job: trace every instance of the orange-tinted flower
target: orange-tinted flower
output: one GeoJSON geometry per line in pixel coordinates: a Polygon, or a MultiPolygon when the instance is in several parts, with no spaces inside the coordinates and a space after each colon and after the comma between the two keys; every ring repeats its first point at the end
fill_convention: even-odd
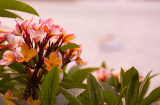
{"type": "Polygon", "coordinates": [[[77,54],[76,63],[79,64],[86,65],[86,63],[80,58],[81,52],[83,50],[79,49],[77,52],[77,54]]]}
{"type": "Polygon", "coordinates": [[[24,62],[22,61],[28,62],[30,59],[35,57],[37,53],[36,49],[33,48],[29,49],[28,45],[24,43],[23,43],[21,47],[21,50],[22,56],[16,59],[17,62],[24,62]]]}
{"type": "Polygon", "coordinates": [[[75,35],[73,34],[67,34],[69,35],[65,35],[63,39],[64,42],[67,43],[72,40],[75,39],[75,35]]]}
{"type": "Polygon", "coordinates": [[[33,100],[32,96],[31,98],[30,96],[27,101],[30,105],[40,105],[40,101],[38,100],[33,100]]]}
{"type": "Polygon", "coordinates": [[[16,99],[18,98],[12,96],[14,95],[9,91],[11,90],[7,90],[4,96],[2,94],[2,98],[4,98],[5,103],[8,105],[14,105],[16,104],[11,101],[7,99],[16,99]]]}
{"type": "Polygon", "coordinates": [[[61,64],[61,62],[62,62],[60,58],[57,57],[57,53],[56,52],[52,52],[49,57],[49,59],[45,58],[44,57],[44,62],[46,65],[46,69],[49,71],[53,66],[58,65],[59,68],[61,64]]]}

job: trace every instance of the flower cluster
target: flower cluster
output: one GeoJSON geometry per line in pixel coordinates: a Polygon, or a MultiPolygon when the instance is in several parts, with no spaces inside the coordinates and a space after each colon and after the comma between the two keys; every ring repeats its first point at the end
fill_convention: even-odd
{"type": "Polygon", "coordinates": [[[119,73],[113,72],[115,71],[110,70],[106,67],[107,68],[100,68],[100,69],[96,71],[97,77],[98,82],[99,81],[103,81],[104,82],[108,80],[111,76],[114,76],[118,82],[119,77],[119,73]]]}
{"type": "MultiPolygon", "coordinates": [[[[54,24],[52,19],[43,20],[41,19],[40,18],[39,23],[32,23],[32,19],[23,21],[23,20],[17,18],[16,21],[16,26],[13,30],[6,26],[3,26],[0,22],[0,50],[4,49],[6,50],[3,55],[3,59],[1,60],[0,61],[0,65],[2,65],[6,66],[12,63],[13,62],[22,62],[24,65],[31,66],[29,63],[30,60],[33,60],[35,64],[34,66],[35,66],[46,64],[45,68],[47,69],[45,70],[50,70],[51,67],[57,65],[62,67],[70,62],[74,58],[77,64],[81,64],[79,63],[85,64],[80,57],[81,49],[82,48],[77,48],[69,49],[63,52],[61,52],[60,47],[64,45],[70,43],[75,38],[74,34],[67,34],[65,30],[58,25],[54,24]],[[49,55],[49,59],[47,58],[49,55]]],[[[34,68],[36,67],[31,67],[34,68]]]]}
{"type": "MultiPolygon", "coordinates": [[[[115,72],[114,70],[111,70],[107,67],[103,68],[99,68],[96,72],[97,80],[100,81],[107,82],[110,77],[113,76],[117,81],[118,82],[119,82],[120,74],[119,72],[115,72]]],[[[142,75],[139,75],[139,82],[142,82],[144,78],[143,77],[142,75]]]]}
{"type": "Polygon", "coordinates": [[[75,38],[74,34],[67,34],[67,32],[62,28],[58,25],[54,24],[53,20],[51,19],[44,20],[40,19],[38,23],[32,23],[33,19],[27,20],[24,21],[18,18],[16,20],[16,25],[14,29],[8,28],[10,27],[5,26],[0,23],[0,49],[2,57],[0,61],[0,65],[7,66],[8,66],[12,63],[19,63],[23,65],[25,69],[25,74],[29,75],[28,83],[26,89],[24,93],[23,99],[27,99],[31,96],[35,99],[37,99],[38,95],[33,92],[37,89],[38,89],[38,85],[41,84],[41,80],[45,75],[49,71],[50,71],[53,66],[58,66],[58,68],[60,76],[60,82],[63,78],[63,74],[62,70],[66,65],[72,61],[74,61],[78,64],[85,64],[81,58],[80,59],[81,50],[82,52],[81,46],[71,42],[75,38]],[[69,44],[73,44],[77,46],[78,47],[68,47],[64,49],[61,48],[65,48],[63,46],[71,45],[69,44]]]}

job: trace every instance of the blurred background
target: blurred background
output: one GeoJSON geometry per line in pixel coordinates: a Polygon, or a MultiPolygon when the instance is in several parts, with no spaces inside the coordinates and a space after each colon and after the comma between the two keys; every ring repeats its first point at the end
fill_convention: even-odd
{"type": "MultiPolygon", "coordinates": [[[[64,28],[69,33],[74,33],[77,37],[74,42],[81,44],[83,49],[82,56],[83,60],[87,62],[87,67],[92,66],[96,67],[101,65],[102,61],[105,61],[108,67],[119,71],[121,67],[127,70],[133,66],[139,70],[139,72],[145,76],[150,70],[154,70],[152,74],[160,73],[160,2],[157,0],[20,0],[25,2],[35,8],[40,15],[42,19],[53,18],[55,24],[58,24],[64,28]]],[[[15,21],[11,19],[1,18],[0,19],[3,23],[11,26],[15,26],[15,21]]],[[[152,89],[160,85],[159,75],[152,80],[152,89]]],[[[26,19],[29,19],[34,16],[34,20],[39,20],[36,16],[24,13],[21,13],[21,16],[26,19]]]]}

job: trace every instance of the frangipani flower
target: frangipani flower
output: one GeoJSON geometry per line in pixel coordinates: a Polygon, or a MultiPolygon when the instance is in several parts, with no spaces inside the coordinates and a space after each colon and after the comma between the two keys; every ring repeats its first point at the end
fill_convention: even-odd
{"type": "Polygon", "coordinates": [[[27,101],[30,105],[40,105],[40,101],[38,100],[33,100],[32,96],[31,98],[30,96],[27,101]]]}
{"type": "Polygon", "coordinates": [[[14,95],[9,91],[11,90],[7,90],[5,94],[6,95],[1,95],[3,99],[4,98],[5,103],[8,105],[14,105],[16,104],[11,101],[7,99],[16,99],[18,98],[12,96],[14,95]]]}
{"type": "Polygon", "coordinates": [[[15,36],[11,34],[8,34],[7,37],[7,39],[9,43],[12,48],[10,49],[14,51],[18,46],[19,48],[19,46],[22,41],[21,42],[21,37],[19,36],[15,36]]]}
{"type": "Polygon", "coordinates": [[[109,78],[111,75],[111,73],[108,68],[100,68],[100,69],[96,71],[97,75],[97,76],[98,81],[102,81],[105,82],[108,78],[109,80],[109,78]]]}
{"type": "Polygon", "coordinates": [[[64,42],[67,43],[71,40],[75,39],[75,35],[73,34],[67,34],[69,35],[65,35],[63,39],[64,42]]]}
{"type": "Polygon", "coordinates": [[[35,42],[36,43],[43,40],[44,36],[45,38],[47,34],[47,32],[45,32],[41,29],[37,30],[34,32],[34,30],[30,29],[29,32],[35,42]]]}
{"type": "Polygon", "coordinates": [[[60,75],[59,81],[62,81],[63,76],[63,72],[61,68],[60,68],[62,64],[62,59],[61,61],[62,58],[60,54],[59,53],[59,57],[57,57],[57,53],[56,52],[52,52],[49,57],[49,59],[45,58],[44,59],[44,63],[46,64],[46,68],[48,71],[51,70],[52,67],[57,65],[58,67],[59,73],[59,77],[60,75]]]}
{"type": "Polygon", "coordinates": [[[77,56],[76,60],[75,60],[77,64],[87,65],[86,64],[80,57],[81,53],[82,50],[80,49],[81,50],[77,50],[77,56]]]}
{"type": "Polygon", "coordinates": [[[0,60],[0,65],[2,65],[6,66],[15,61],[16,57],[16,55],[13,51],[9,51],[9,50],[5,52],[4,51],[3,58],[4,59],[0,60]]]}
{"type": "Polygon", "coordinates": [[[30,59],[35,57],[37,53],[37,50],[33,48],[29,49],[28,45],[24,43],[23,43],[21,47],[22,56],[16,59],[17,62],[24,62],[22,61],[28,62],[30,59]]]}
{"type": "Polygon", "coordinates": [[[26,20],[24,21],[18,18],[16,18],[17,25],[18,24],[24,29],[22,30],[27,30],[28,27],[30,27],[31,23],[33,19],[34,18],[32,18],[28,20],[26,20]]]}
{"type": "Polygon", "coordinates": [[[52,52],[49,57],[49,59],[45,58],[44,57],[44,62],[46,65],[46,69],[49,71],[53,66],[58,65],[56,66],[60,67],[62,62],[60,58],[57,57],[57,53],[56,52],[52,52]]]}
{"type": "Polygon", "coordinates": [[[12,33],[13,34],[17,36],[21,36],[22,34],[22,30],[20,28],[19,24],[16,24],[16,26],[12,33]]]}

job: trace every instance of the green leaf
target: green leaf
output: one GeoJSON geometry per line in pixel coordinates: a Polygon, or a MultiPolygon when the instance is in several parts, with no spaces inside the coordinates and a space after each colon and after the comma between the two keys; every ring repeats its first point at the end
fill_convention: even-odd
{"type": "Polygon", "coordinates": [[[82,83],[87,77],[88,73],[98,70],[98,68],[86,68],[84,69],[80,69],[75,71],[71,74],[69,78],[74,81],[78,83],[82,83]]]}
{"type": "Polygon", "coordinates": [[[7,105],[1,96],[0,97],[0,104],[3,105],[7,105]]]}
{"type": "Polygon", "coordinates": [[[66,77],[63,77],[62,82],[65,82],[71,84],[75,84],[73,83],[75,82],[70,79],[66,77]]]}
{"type": "Polygon", "coordinates": [[[158,87],[152,91],[142,102],[140,105],[148,105],[157,100],[160,98],[160,87],[158,87]]]}
{"type": "Polygon", "coordinates": [[[120,77],[121,89],[123,89],[123,78],[125,73],[123,69],[124,68],[121,68],[120,77]]]}
{"type": "MultiPolygon", "coordinates": [[[[136,105],[138,100],[139,92],[139,84],[140,86],[139,81],[139,76],[138,74],[135,80],[136,81],[134,87],[133,93],[131,101],[132,105],[136,105]]],[[[134,79],[134,78],[133,77],[133,79],[134,79]]]]}
{"type": "MultiPolygon", "coordinates": [[[[104,99],[107,104],[108,105],[114,105],[116,101],[118,98],[114,93],[113,95],[113,92],[105,90],[102,90],[103,95],[104,99]]],[[[98,105],[98,104],[97,103],[97,105],[98,105]]]]}
{"type": "Polygon", "coordinates": [[[102,62],[101,67],[106,68],[106,66],[105,62],[102,62]]]}
{"type": "Polygon", "coordinates": [[[7,99],[13,102],[18,105],[30,105],[30,104],[24,101],[15,99],[7,99]]]}
{"type": "Polygon", "coordinates": [[[55,101],[57,91],[58,93],[59,79],[59,71],[57,66],[54,66],[47,74],[43,82],[41,94],[41,100],[43,105],[54,105],[55,101]]]}
{"type": "Polygon", "coordinates": [[[17,17],[21,19],[22,19],[20,16],[12,12],[2,9],[0,9],[0,17],[4,17],[13,18],[17,18],[17,17]]]}
{"type": "Polygon", "coordinates": [[[0,8],[3,9],[15,10],[25,12],[39,16],[39,14],[34,10],[36,9],[34,9],[30,6],[25,3],[15,0],[0,0],[0,8]]]}
{"type": "Polygon", "coordinates": [[[104,105],[104,101],[102,92],[98,83],[94,76],[90,73],[89,72],[87,80],[88,88],[90,95],[90,97],[93,103],[93,105],[104,105]]]}
{"type": "Polygon", "coordinates": [[[142,82],[139,88],[139,94],[140,96],[141,92],[143,89],[146,82],[149,77],[149,76],[152,71],[150,71],[142,82]]]}
{"type": "Polygon", "coordinates": [[[65,45],[64,44],[61,48],[61,51],[64,51],[68,49],[75,48],[79,48],[79,45],[78,45],[74,43],[70,43],[65,45]]]}
{"type": "Polygon", "coordinates": [[[14,89],[14,88],[16,84],[17,83],[13,82],[8,81],[2,84],[0,82],[0,93],[4,93],[9,89],[10,90],[14,89]]]}
{"type": "Polygon", "coordinates": [[[15,62],[13,63],[11,63],[8,67],[12,68],[12,69],[17,71],[18,73],[22,74],[26,72],[24,67],[21,63],[15,62]]]}
{"type": "Polygon", "coordinates": [[[156,76],[160,74],[160,73],[156,73],[158,74],[155,74],[149,77],[149,79],[151,79],[156,76]]]}
{"type": "Polygon", "coordinates": [[[118,83],[115,77],[113,76],[111,76],[107,81],[109,85],[113,86],[115,89],[116,90],[118,90],[118,83]]]}
{"type": "Polygon", "coordinates": [[[101,88],[104,90],[110,91],[114,93],[114,95],[119,96],[117,91],[115,90],[114,89],[111,85],[108,84],[101,81],[99,81],[101,88]]]}
{"type": "Polygon", "coordinates": [[[61,81],[60,86],[66,89],[79,88],[81,88],[86,89],[87,87],[87,85],[85,84],[75,84],[77,83],[72,84],[64,82],[62,82],[61,81]]]}
{"type": "Polygon", "coordinates": [[[129,83],[126,94],[125,101],[126,101],[126,105],[136,105],[137,99],[138,99],[139,85],[139,77],[138,72],[131,80],[129,83]]]}
{"type": "Polygon", "coordinates": [[[134,74],[135,75],[139,72],[133,67],[130,69],[124,74],[123,79],[123,87],[124,87],[129,84],[129,83],[132,79],[133,76],[134,78],[134,74]]]}
{"type": "Polygon", "coordinates": [[[22,74],[22,75],[15,73],[1,73],[0,76],[0,78],[4,78],[1,80],[0,81],[0,85],[5,84],[5,83],[10,81],[15,80],[21,83],[26,84],[27,84],[27,79],[25,79],[29,77],[28,76],[27,74],[22,74]]]}
{"type": "MultiPolygon", "coordinates": [[[[92,103],[90,96],[89,97],[89,92],[86,90],[84,90],[81,94],[76,97],[80,100],[81,100],[82,104],[84,101],[82,100],[88,100],[89,102],[89,99],[92,103]]],[[[87,86],[87,88],[88,88],[88,87],[87,86]]]]}
{"type": "Polygon", "coordinates": [[[149,79],[150,73],[153,71],[150,71],[146,76],[145,78],[140,85],[139,90],[138,105],[143,98],[148,88],[149,84],[149,79]]]}
{"type": "Polygon", "coordinates": [[[75,71],[81,68],[83,66],[81,65],[75,65],[69,69],[67,75],[68,73],[68,77],[69,76],[75,71]]]}
{"type": "MultiPolygon", "coordinates": [[[[67,90],[63,88],[60,86],[59,85],[58,91],[64,95],[66,99],[68,99],[70,102],[71,103],[74,105],[82,105],[82,103],[75,97],[71,94],[67,92],[67,90]]],[[[45,105],[46,105],[46,104],[45,103],[45,105]]]]}
{"type": "Polygon", "coordinates": [[[127,90],[127,86],[125,86],[122,90],[117,100],[116,101],[115,105],[121,105],[122,104],[123,105],[121,101],[121,100],[123,97],[123,95],[126,88],[127,90]],[[120,102],[121,102],[121,103],[120,104],[120,102]]]}

